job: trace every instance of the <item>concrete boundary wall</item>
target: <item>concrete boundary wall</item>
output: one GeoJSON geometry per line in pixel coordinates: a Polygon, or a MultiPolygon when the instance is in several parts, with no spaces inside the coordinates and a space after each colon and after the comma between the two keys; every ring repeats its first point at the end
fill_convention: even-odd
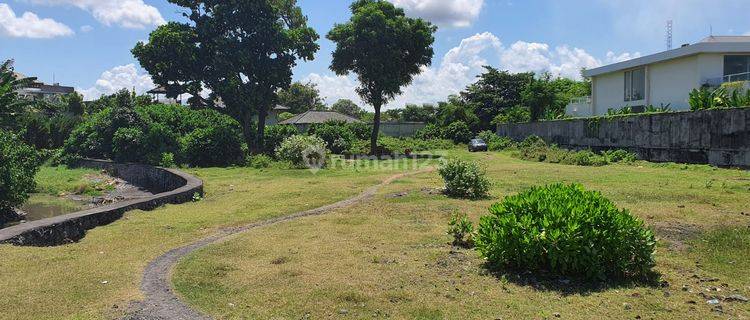
{"type": "Polygon", "coordinates": [[[380,132],[386,136],[397,137],[410,137],[414,136],[417,132],[425,127],[427,123],[417,122],[382,122],[380,128],[380,132]]]}
{"type": "Polygon", "coordinates": [[[121,218],[125,212],[132,210],[151,210],[167,204],[178,204],[191,201],[196,193],[203,196],[203,182],[197,178],[178,170],[161,168],[139,164],[121,164],[99,160],[82,160],[77,165],[81,167],[103,169],[137,186],[147,189],[156,194],[150,197],[119,202],[114,204],[51,218],[26,223],[0,230],[0,243],[9,243],[22,246],[56,246],[78,241],[85,236],[86,231],[100,226],[109,224],[121,218]]]}
{"type": "Polygon", "coordinates": [[[577,119],[518,124],[498,125],[498,134],[517,140],[522,140],[531,135],[539,136],[549,143],[553,143],[563,147],[575,149],[591,148],[595,150],[612,149],[625,149],[637,153],[642,159],[657,162],[671,162],[701,164],[732,167],[750,167],[750,108],[710,110],[693,112],[681,112],[606,118],[577,119]]]}

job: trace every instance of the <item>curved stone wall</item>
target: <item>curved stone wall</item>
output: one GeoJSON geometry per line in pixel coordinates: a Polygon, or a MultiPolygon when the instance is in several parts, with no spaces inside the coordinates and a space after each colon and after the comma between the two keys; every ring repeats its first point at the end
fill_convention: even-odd
{"type": "Polygon", "coordinates": [[[24,246],[55,246],[78,241],[84,237],[87,230],[114,222],[122,217],[125,212],[132,210],[151,210],[167,204],[178,204],[192,201],[194,194],[203,195],[203,182],[197,178],[178,170],[161,168],[139,164],[122,164],[99,160],[81,160],[77,166],[107,170],[112,175],[123,179],[134,185],[151,191],[155,194],[150,197],[125,201],[105,206],[60,216],[26,223],[0,230],[0,243],[8,243],[24,246]]]}

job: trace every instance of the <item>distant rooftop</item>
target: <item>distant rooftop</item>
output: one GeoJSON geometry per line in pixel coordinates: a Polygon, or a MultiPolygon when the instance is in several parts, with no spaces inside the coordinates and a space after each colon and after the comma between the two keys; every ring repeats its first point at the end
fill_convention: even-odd
{"type": "Polygon", "coordinates": [[[711,36],[703,39],[699,43],[685,45],[675,49],[645,56],[588,70],[584,70],[583,75],[586,77],[591,77],[623,70],[633,68],[669,60],[685,57],[702,53],[750,53],[750,36],[711,36]]]}
{"type": "Polygon", "coordinates": [[[323,123],[331,121],[343,121],[349,123],[356,123],[361,121],[353,117],[336,112],[330,111],[307,111],[307,112],[297,115],[287,120],[280,122],[280,124],[308,124],[323,123]]]}

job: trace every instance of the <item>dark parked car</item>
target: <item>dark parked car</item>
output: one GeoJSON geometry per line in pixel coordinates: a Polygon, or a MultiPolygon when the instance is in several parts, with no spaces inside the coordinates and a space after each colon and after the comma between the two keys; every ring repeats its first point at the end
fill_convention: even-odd
{"type": "Polygon", "coordinates": [[[484,151],[488,151],[488,147],[485,141],[481,139],[472,139],[469,144],[467,149],[471,152],[484,151]]]}

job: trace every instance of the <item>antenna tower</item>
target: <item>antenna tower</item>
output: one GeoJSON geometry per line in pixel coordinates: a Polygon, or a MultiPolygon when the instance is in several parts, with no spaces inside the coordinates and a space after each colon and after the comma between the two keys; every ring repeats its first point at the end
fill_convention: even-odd
{"type": "Polygon", "coordinates": [[[667,21],[666,32],[666,40],[667,50],[671,50],[673,47],[673,20],[669,20],[667,21]]]}

